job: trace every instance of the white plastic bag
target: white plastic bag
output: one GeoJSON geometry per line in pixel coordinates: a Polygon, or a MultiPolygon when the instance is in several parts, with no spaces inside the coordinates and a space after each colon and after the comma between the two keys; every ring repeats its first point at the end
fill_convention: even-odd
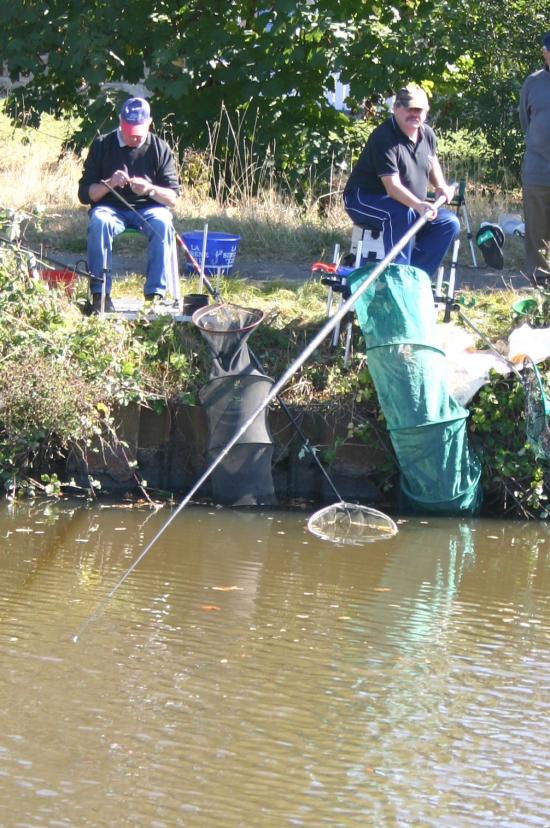
{"type": "Polygon", "coordinates": [[[522,363],[524,356],[528,356],[536,363],[540,362],[550,357],[550,327],[546,328],[533,328],[527,322],[513,330],[509,338],[508,359],[515,363],[522,363]]]}

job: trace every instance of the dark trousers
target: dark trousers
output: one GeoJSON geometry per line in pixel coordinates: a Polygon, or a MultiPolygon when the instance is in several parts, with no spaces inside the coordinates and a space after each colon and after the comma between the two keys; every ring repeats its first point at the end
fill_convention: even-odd
{"type": "Polygon", "coordinates": [[[525,264],[527,277],[540,283],[544,283],[550,280],[550,186],[541,186],[523,185],[523,203],[525,227],[525,264]]]}
{"type": "MultiPolygon", "coordinates": [[[[360,189],[356,189],[344,194],[344,202],[347,213],[355,224],[373,226],[382,230],[386,255],[415,222],[420,217],[413,209],[407,207],[388,196],[370,194],[360,189]]],[[[449,247],[460,231],[460,221],[454,212],[439,208],[436,219],[427,222],[419,231],[416,236],[395,258],[395,264],[411,265],[423,270],[431,277],[435,275],[449,247]]]]}

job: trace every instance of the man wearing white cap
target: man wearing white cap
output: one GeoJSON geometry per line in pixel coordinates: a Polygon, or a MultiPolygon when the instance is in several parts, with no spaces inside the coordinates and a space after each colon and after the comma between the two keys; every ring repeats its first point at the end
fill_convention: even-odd
{"type": "Polygon", "coordinates": [[[436,139],[433,130],[425,123],[429,108],[427,95],[421,87],[410,84],[396,92],[393,115],[373,131],[351,173],[344,191],[345,208],[354,223],[382,230],[386,255],[421,215],[427,215],[428,221],[415,237],[394,260],[396,264],[410,264],[423,270],[431,277],[435,274],[447,251],[460,229],[460,223],[455,213],[444,209],[435,210],[427,198],[429,184],[434,188],[436,197],[444,195],[449,203],[454,196],[454,189],[446,183],[436,152],[436,139]]]}
{"type": "Polygon", "coordinates": [[[173,266],[173,231],[171,210],[175,205],[179,191],[179,185],[173,154],[166,142],[149,131],[151,122],[150,108],[146,99],[136,97],[126,100],[121,109],[118,129],[94,139],[85,162],[78,189],[80,203],[91,205],[88,232],[88,265],[90,273],[97,278],[91,280],[92,310],[98,311],[101,303],[102,280],[106,280],[105,311],[115,310],[110,298],[111,282],[110,272],[113,238],[128,227],[141,230],[148,237],[148,260],[144,292],[147,300],[164,296],[168,276],[173,266]],[[126,206],[116,193],[130,206],[126,206]]]}
{"type": "Polygon", "coordinates": [[[542,47],[544,67],[528,76],[523,85],[520,93],[519,112],[520,123],[525,136],[525,150],[521,173],[525,229],[526,274],[535,284],[544,286],[550,284],[550,31],[543,36],[542,47]]]}

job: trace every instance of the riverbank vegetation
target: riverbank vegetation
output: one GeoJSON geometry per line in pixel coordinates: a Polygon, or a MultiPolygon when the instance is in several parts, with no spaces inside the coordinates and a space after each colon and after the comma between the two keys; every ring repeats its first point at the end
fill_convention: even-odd
{"type": "MultiPolygon", "coordinates": [[[[131,402],[157,410],[182,403],[194,403],[208,372],[209,355],[195,328],[175,324],[167,317],[151,318],[143,314],[134,321],[82,316],[86,287],[81,282],[72,301],[29,276],[23,260],[8,244],[0,262],[0,482],[10,496],[42,489],[57,494],[64,483],[64,461],[71,451],[83,457],[116,433],[116,411],[131,402]]],[[[213,146],[209,151],[180,153],[183,190],[175,212],[179,230],[195,229],[207,220],[212,229],[240,234],[239,258],[308,262],[331,258],[334,244],[349,245],[349,220],[342,212],[337,173],[328,191],[296,198],[259,160],[252,150],[225,159],[231,174],[215,179],[220,160],[213,146]]],[[[0,206],[20,213],[23,242],[48,254],[85,251],[86,210],[76,203],[76,184],[82,167],[79,155],[63,148],[69,124],[44,116],[38,128],[28,125],[14,131],[5,117],[0,117],[0,206]]],[[[470,431],[473,445],[482,459],[486,508],[495,513],[527,517],[547,517],[548,468],[535,459],[525,437],[523,425],[523,390],[515,378],[497,378],[477,395],[471,406],[470,431]]],[[[223,282],[221,291],[227,301],[264,310],[267,317],[253,338],[253,347],[271,376],[278,377],[321,325],[326,313],[326,290],[316,278],[303,285],[269,283],[261,287],[233,277],[223,282]]],[[[284,395],[288,403],[300,406],[337,406],[349,413],[349,436],[369,442],[373,430],[384,428],[359,335],[355,334],[350,368],[343,367],[342,350],[323,346],[296,376],[284,395]]],[[[516,321],[510,307],[520,296],[510,289],[464,295],[470,317],[491,340],[506,339],[516,321]]],[[[518,210],[518,192],[480,181],[469,181],[467,202],[472,224],[518,210]]],[[[540,327],[550,324],[548,302],[542,293],[528,293],[539,301],[528,320],[540,327]]],[[[448,164],[464,165],[464,147],[476,144],[463,136],[444,153],[448,164]]],[[[141,293],[142,282],[131,278],[115,282],[114,297],[141,293]]],[[[521,241],[507,238],[506,260],[510,270],[522,260],[521,241]]],[[[190,279],[183,282],[182,293],[195,292],[197,283],[190,279]]],[[[329,446],[323,458],[329,463],[336,447],[329,446]]],[[[8,216],[1,235],[12,227],[8,216]]]]}
{"type": "MultiPolygon", "coordinates": [[[[168,316],[137,315],[136,320],[82,315],[86,287],[82,284],[72,298],[29,276],[18,255],[3,255],[0,265],[0,481],[9,497],[41,491],[58,495],[63,487],[73,488],[63,472],[68,454],[74,452],[83,460],[103,442],[116,441],[117,413],[131,402],[158,411],[181,404],[197,404],[199,389],[207,377],[211,357],[194,326],[177,324],[168,316]]],[[[472,443],[482,460],[486,507],[493,513],[529,517],[547,517],[548,467],[535,460],[524,432],[522,385],[513,377],[498,377],[478,393],[471,405],[470,428],[472,443]]],[[[232,279],[221,284],[227,301],[264,310],[266,316],[251,343],[269,375],[276,377],[298,355],[325,318],[326,291],[316,280],[301,286],[273,285],[263,288],[232,279]]],[[[345,409],[349,421],[347,437],[370,442],[373,432],[385,431],[359,332],[355,333],[350,366],[343,366],[343,348],[333,350],[326,342],[292,380],[284,395],[288,405],[325,410],[345,409]]],[[[513,323],[511,304],[518,294],[499,291],[494,297],[470,295],[464,298],[471,305],[468,314],[486,335],[505,339],[513,323]]],[[[183,286],[185,292],[196,291],[196,283],[189,279],[183,286]]],[[[329,446],[322,458],[328,463],[336,446],[329,446]]],[[[388,478],[391,483],[391,451],[388,451],[388,478]]],[[[93,494],[95,482],[89,477],[89,491],[93,494]]]]}

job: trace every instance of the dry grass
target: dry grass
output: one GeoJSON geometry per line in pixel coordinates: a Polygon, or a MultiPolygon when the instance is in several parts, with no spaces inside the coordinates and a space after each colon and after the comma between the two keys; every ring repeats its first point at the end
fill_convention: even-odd
{"type": "MultiPolygon", "coordinates": [[[[269,156],[258,157],[252,142],[244,146],[238,125],[233,126],[227,113],[222,111],[219,125],[213,130],[209,150],[203,154],[175,148],[182,161],[181,173],[184,184],[175,210],[177,230],[201,230],[206,222],[211,230],[240,234],[239,259],[247,260],[310,262],[319,259],[330,260],[336,242],[346,249],[350,238],[350,222],[343,208],[337,182],[332,184],[333,190],[318,198],[312,196],[311,181],[306,181],[299,201],[286,182],[275,175],[269,156]],[[233,143],[233,152],[221,152],[221,126],[233,143]]],[[[0,111],[0,206],[27,212],[25,238],[29,244],[40,245],[47,251],[67,251],[84,254],[86,246],[87,211],[77,200],[77,187],[82,167],[82,158],[71,152],[63,152],[63,141],[72,128],[70,124],[44,116],[40,129],[14,129],[0,111]],[[33,215],[37,206],[43,210],[40,222],[33,215]]],[[[521,212],[519,190],[505,191],[468,182],[466,203],[474,235],[481,221],[497,221],[501,214],[521,212]]],[[[520,239],[507,237],[505,250],[506,268],[519,271],[523,262],[523,245],[520,239]]],[[[121,240],[117,249],[123,253],[132,251],[135,243],[121,240]]],[[[464,237],[461,258],[469,257],[464,237]]]]}
{"type": "MultiPolygon", "coordinates": [[[[211,152],[184,159],[182,170],[183,186],[175,211],[177,226],[180,231],[201,229],[206,221],[211,230],[236,233],[241,236],[240,257],[304,261],[332,249],[335,242],[342,239],[349,227],[349,222],[337,198],[327,212],[321,210],[318,201],[300,204],[287,192],[281,191],[272,177],[266,177],[261,170],[251,167],[253,160],[236,155],[231,161],[231,169],[218,166],[212,146],[211,152]],[[229,193],[220,181],[226,176],[232,179],[232,189],[229,193]],[[211,184],[215,165],[218,170],[218,179],[211,184]],[[194,174],[189,181],[189,168],[194,174]]],[[[70,127],[51,118],[44,118],[40,129],[14,129],[0,112],[0,206],[27,213],[25,237],[29,243],[39,243],[50,249],[84,252],[86,243],[87,210],[76,200],[83,159],[74,153],[63,151],[63,141],[70,127]],[[36,207],[42,211],[41,222],[35,220],[36,207]]]]}

